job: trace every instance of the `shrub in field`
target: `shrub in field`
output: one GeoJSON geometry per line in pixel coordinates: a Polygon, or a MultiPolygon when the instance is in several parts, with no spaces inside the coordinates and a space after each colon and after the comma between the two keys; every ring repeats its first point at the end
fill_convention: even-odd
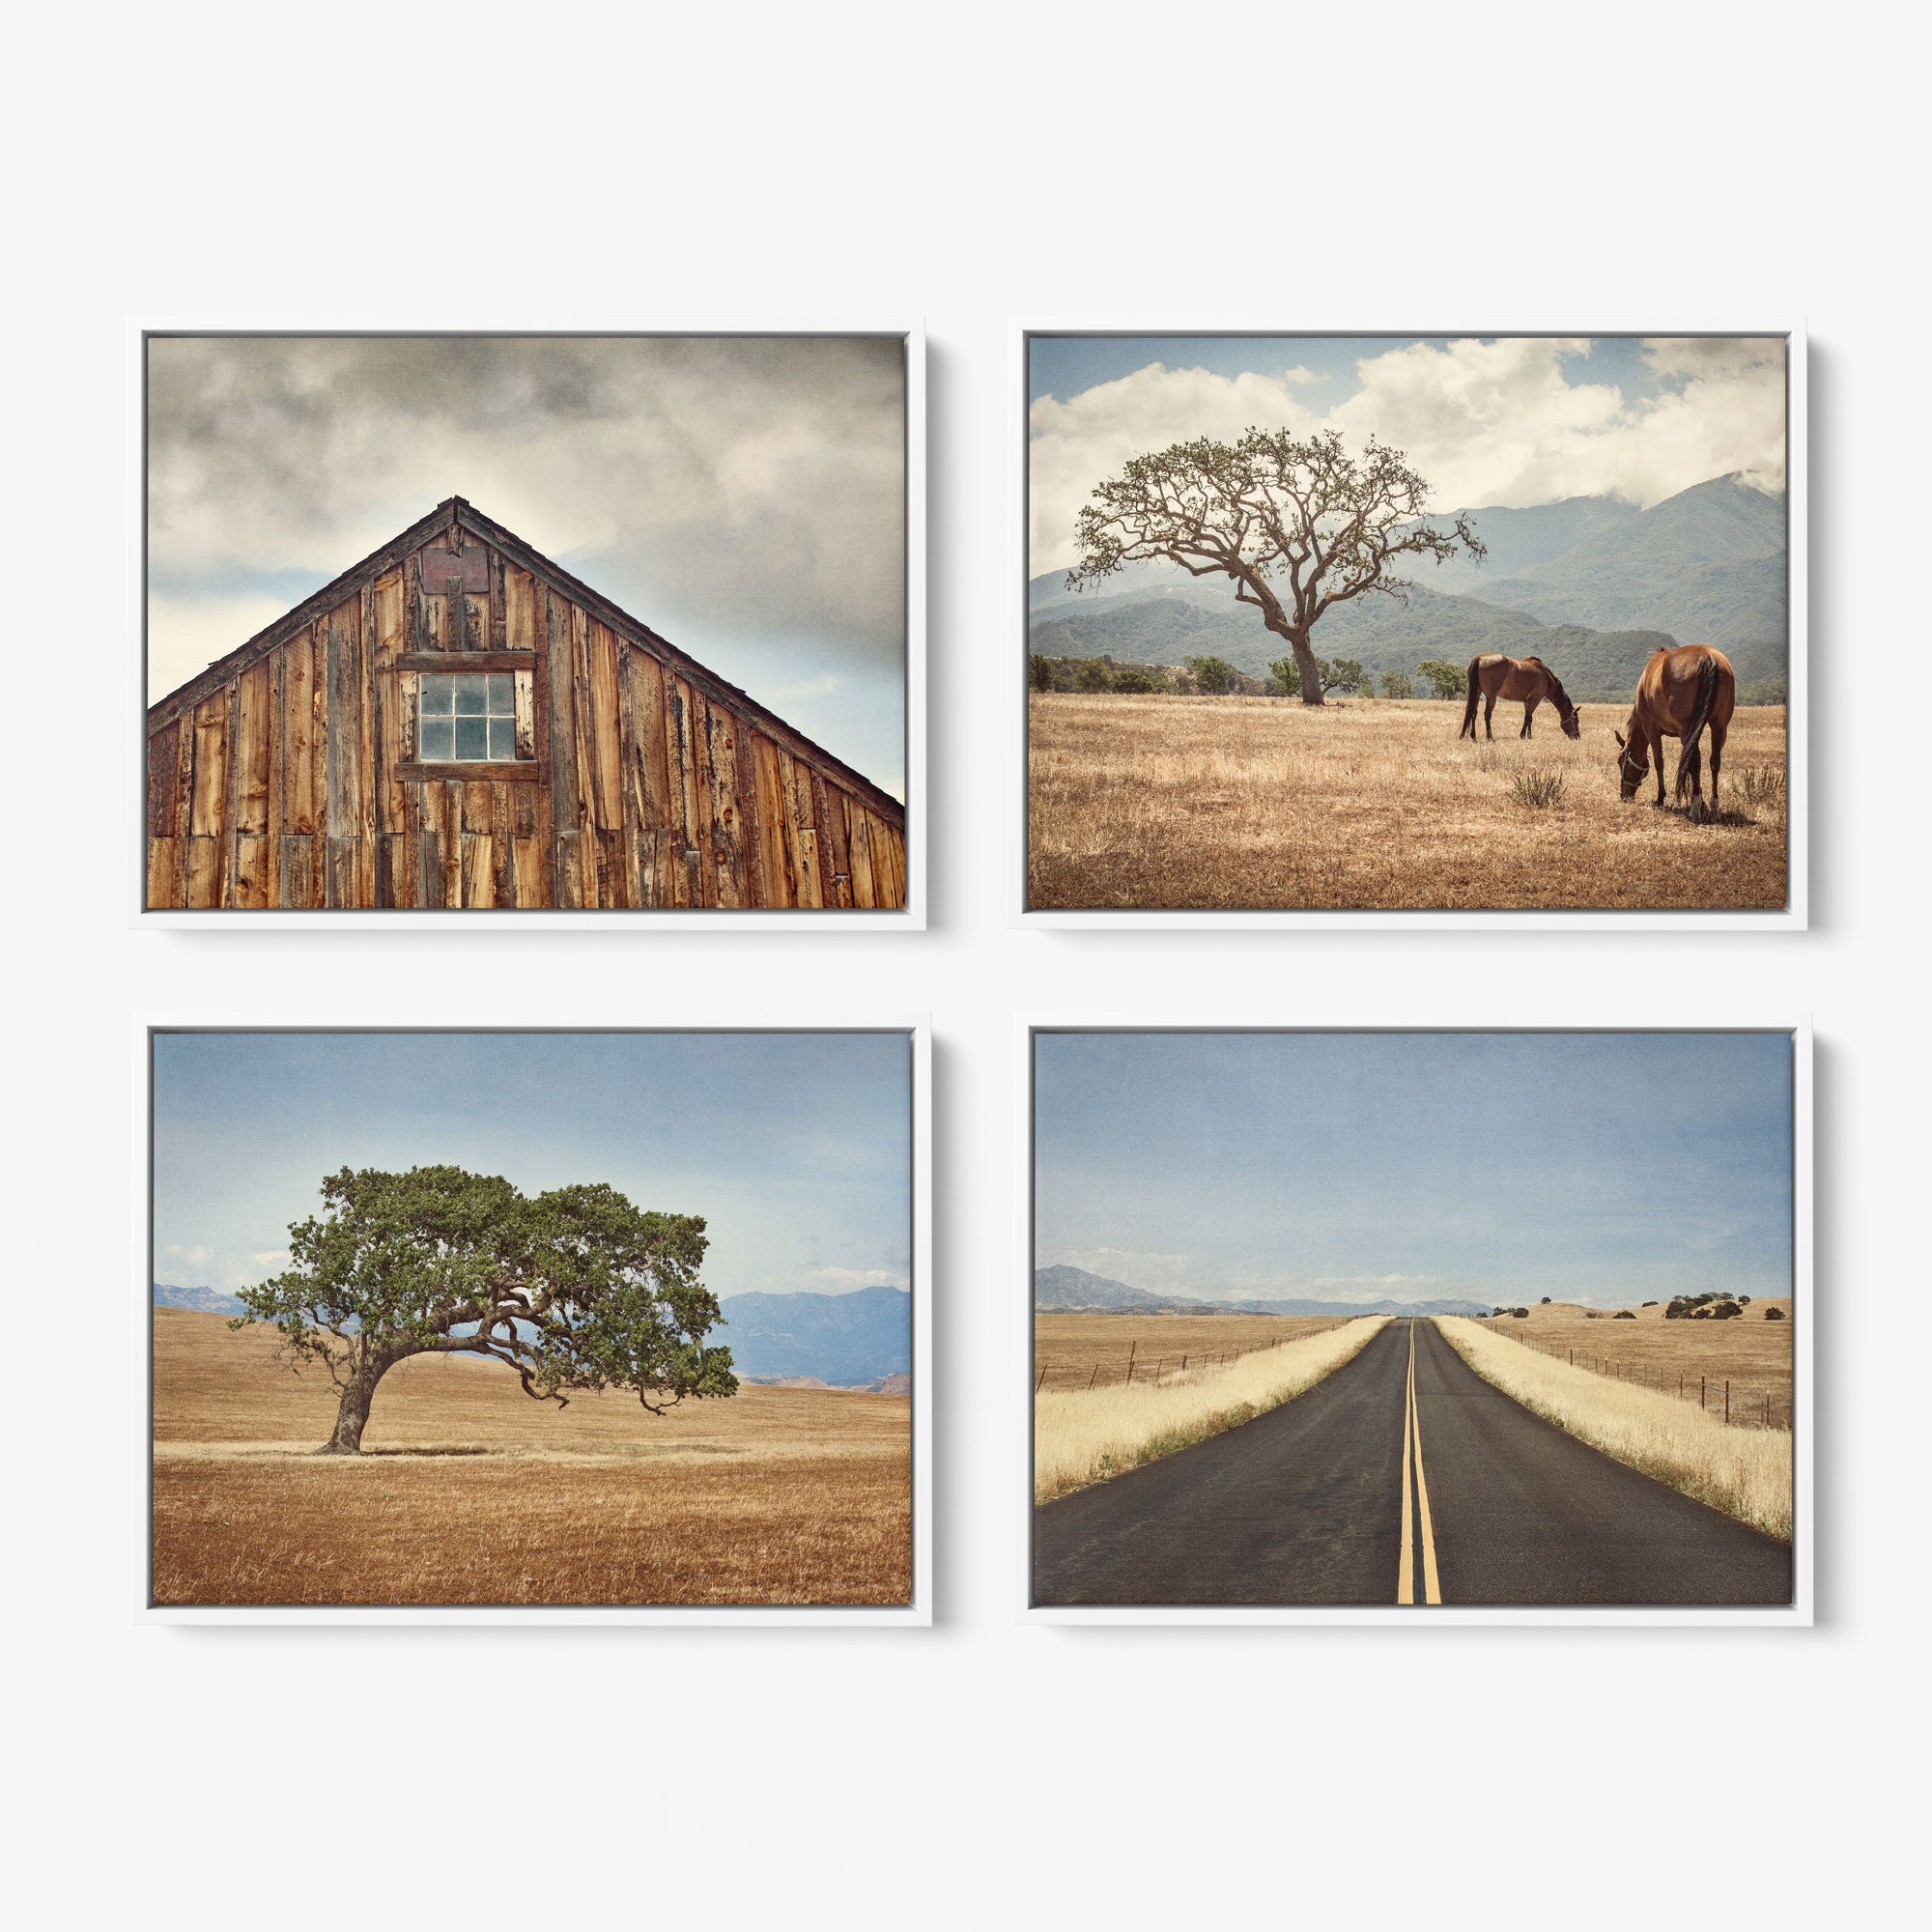
{"type": "Polygon", "coordinates": [[[1206,695],[1223,695],[1227,693],[1236,674],[1234,667],[1215,656],[1188,657],[1186,663],[1199,691],[1206,695]]]}
{"type": "Polygon", "coordinates": [[[1499,1339],[1475,1323],[1454,1318],[1436,1318],[1443,1335],[1477,1374],[1541,1416],[1614,1458],[1783,1539],[1790,1539],[1792,1522],[1792,1438],[1786,1431],[1734,1428],[1669,1394],[1611,1379],[1499,1339]]]}
{"type": "Polygon", "coordinates": [[[1602,1315],[1600,1311],[1586,1311],[1585,1316],[1585,1320],[1598,1320],[1603,1319],[1602,1315]]]}
{"type": "Polygon", "coordinates": [[[1298,1395],[1351,1359],[1386,1325],[1387,1318],[1372,1316],[1271,1348],[1255,1350],[1230,1363],[1167,1377],[1159,1385],[1146,1381],[1089,1390],[1044,1390],[1035,1395],[1034,1483],[1036,1502],[1043,1502],[1114,1473],[1133,1467],[1246,1422],[1298,1395]]]}
{"type": "Polygon", "coordinates": [[[1780,810],[1784,808],[1787,790],[1785,770],[1777,766],[1754,764],[1741,767],[1730,781],[1747,805],[1754,808],[1773,808],[1780,810]]]}
{"type": "Polygon", "coordinates": [[[1129,695],[1141,695],[1158,693],[1165,687],[1149,671],[1136,668],[1121,669],[1115,676],[1113,688],[1116,693],[1129,695]]]}
{"type": "Polygon", "coordinates": [[[1519,1307],[1511,1311],[1515,1319],[1528,1319],[1529,1310],[1525,1307],[1519,1307]]]}
{"type": "Polygon", "coordinates": [[[1642,1306],[1647,1308],[1659,1305],[1656,1300],[1648,1300],[1641,1303],[1642,1306]]]}
{"type": "Polygon", "coordinates": [[[1539,1305],[1550,1305],[1552,1297],[1547,1295],[1542,1297],[1539,1305]]]}
{"type": "Polygon", "coordinates": [[[1511,780],[1510,794],[1514,803],[1532,809],[1545,809],[1556,805],[1562,798],[1565,781],[1564,773],[1549,771],[1535,771],[1517,775],[1511,780]]]}
{"type": "Polygon", "coordinates": [[[1041,653],[1032,653],[1029,657],[1029,687],[1036,692],[1051,692],[1056,689],[1056,677],[1052,661],[1041,653]]]}
{"type": "Polygon", "coordinates": [[[1621,1310],[1616,1312],[1614,1319],[1634,1321],[1636,1317],[1634,1311],[1621,1310]]]}
{"type": "Polygon", "coordinates": [[[1765,1320],[1770,1321],[1782,1321],[1786,1319],[1783,1310],[1776,1306],[1768,1306],[1765,1311],[1765,1320]]]}

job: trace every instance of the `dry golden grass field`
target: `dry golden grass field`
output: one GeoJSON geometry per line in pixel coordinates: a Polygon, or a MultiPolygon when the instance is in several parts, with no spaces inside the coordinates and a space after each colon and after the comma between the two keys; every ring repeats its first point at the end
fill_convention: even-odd
{"type": "Polygon", "coordinates": [[[1608,1309],[1593,1320],[1577,1304],[1531,1304],[1527,1321],[1497,1317],[1482,1324],[1507,1339],[1523,1336],[1601,1373],[1675,1392],[1680,1377],[1694,1398],[1700,1376],[1709,1381],[1708,1399],[1720,1404],[1722,1381],[1731,1380],[1734,1421],[1751,1427],[1761,1417],[1760,1399],[1768,1391],[1774,1427],[1789,1425],[1793,1370],[1790,1297],[1753,1298],[1741,1317],[1726,1321],[1664,1320],[1662,1306],[1634,1309],[1635,1321],[1619,1321],[1608,1309]],[[1770,1305],[1784,1310],[1784,1321],[1767,1321],[1761,1311],[1770,1305]]]}
{"type": "Polygon", "coordinates": [[[230,1330],[218,1315],[155,1310],[154,1600],[164,1605],[349,1604],[906,1604],[911,1594],[911,1445],[908,1397],[845,1391],[746,1386],[732,1399],[690,1404],[653,1419],[629,1395],[578,1395],[564,1410],[525,1398],[509,1370],[453,1358],[418,1357],[397,1366],[380,1385],[360,1459],[314,1457],[334,1417],[334,1394],[321,1374],[291,1375],[273,1360],[271,1329],[230,1330]]]}
{"type": "Polygon", "coordinates": [[[1793,1525],[1793,1436],[1781,1430],[1732,1427],[1669,1394],[1633,1382],[1612,1381],[1492,1333],[1490,1324],[1459,1318],[1435,1318],[1439,1330],[1475,1372],[1531,1410],[1614,1458],[1787,1541],[1793,1525]]]}
{"type": "Polygon", "coordinates": [[[1179,1369],[1184,1359],[1192,1369],[1207,1366],[1221,1356],[1244,1353],[1340,1325],[1340,1318],[1290,1318],[1232,1315],[1158,1315],[1040,1312],[1034,1319],[1036,1382],[1044,1369],[1046,1388],[1068,1388],[1122,1380],[1132,1349],[1137,1379],[1179,1369]]]}
{"type": "Polygon", "coordinates": [[[1332,698],[1321,708],[1276,699],[1035,694],[1031,696],[1029,902],[1034,909],[1779,909],[1786,901],[1785,713],[1782,707],[1740,708],[1726,746],[1719,822],[1695,823],[1685,809],[1652,807],[1653,780],[1628,807],[1619,802],[1613,726],[1622,727],[1628,705],[1583,704],[1581,740],[1566,740],[1548,705],[1539,711],[1533,740],[1520,741],[1520,705],[1498,705],[1493,743],[1458,742],[1461,703],[1332,698]],[[1561,797],[1540,808],[1513,796],[1514,781],[1560,774],[1561,797]]]}

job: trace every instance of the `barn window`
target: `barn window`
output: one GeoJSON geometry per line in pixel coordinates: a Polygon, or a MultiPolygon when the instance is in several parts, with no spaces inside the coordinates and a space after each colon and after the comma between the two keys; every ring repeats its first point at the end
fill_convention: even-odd
{"type": "Polygon", "coordinates": [[[477,672],[424,674],[420,680],[418,758],[424,762],[458,761],[508,762],[515,759],[515,678],[510,672],[477,672]]]}

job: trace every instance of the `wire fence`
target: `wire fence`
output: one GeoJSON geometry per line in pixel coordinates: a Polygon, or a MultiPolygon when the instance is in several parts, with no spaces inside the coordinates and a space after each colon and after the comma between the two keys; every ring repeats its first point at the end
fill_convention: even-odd
{"type": "Polygon", "coordinates": [[[1628,1360],[1587,1346],[1546,1342],[1521,1332],[1509,1318],[1483,1318],[1482,1325],[1522,1346],[1589,1372],[1698,1404],[1701,1409],[1730,1426],[1790,1430],[1793,1426],[1793,1397],[1789,1385],[1767,1384],[1653,1361],[1628,1360]]]}
{"type": "Polygon", "coordinates": [[[1280,1346],[1298,1337],[1292,1333],[1283,1333],[1238,1348],[1189,1350],[1139,1357],[1137,1341],[1130,1342],[1124,1361],[1117,1356],[1098,1360],[1054,1361],[1037,1358],[1035,1394],[1048,1388],[1075,1390],[1144,1383],[1158,1386],[1166,1376],[1221,1365],[1280,1346]]]}

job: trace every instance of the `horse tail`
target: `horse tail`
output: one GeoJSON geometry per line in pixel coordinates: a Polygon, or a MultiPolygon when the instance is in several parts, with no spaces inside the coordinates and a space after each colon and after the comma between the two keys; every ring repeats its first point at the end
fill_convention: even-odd
{"type": "Polygon", "coordinates": [[[1715,657],[1706,655],[1700,665],[1693,711],[1684,729],[1674,785],[1675,799],[1682,804],[1691,781],[1701,771],[1701,758],[1698,744],[1716,699],[1719,679],[1719,666],[1715,657]]]}
{"type": "Polygon", "coordinates": [[[1467,671],[1466,703],[1459,739],[1465,735],[1474,738],[1477,713],[1481,695],[1478,668],[1480,657],[1470,659],[1467,671]]]}

